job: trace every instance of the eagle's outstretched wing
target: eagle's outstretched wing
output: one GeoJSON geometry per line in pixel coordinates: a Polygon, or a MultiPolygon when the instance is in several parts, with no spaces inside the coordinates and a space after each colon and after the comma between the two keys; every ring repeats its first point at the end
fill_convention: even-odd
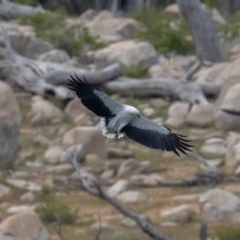
{"type": "Polygon", "coordinates": [[[191,150],[192,146],[188,144],[189,140],[186,139],[182,136],[172,132],[170,129],[160,124],[154,122],[142,116],[138,117],[140,118],[135,118],[135,120],[126,126],[123,131],[129,138],[141,144],[154,149],[165,151],[172,151],[179,156],[179,151],[184,154],[188,154],[186,152],[191,150]]]}

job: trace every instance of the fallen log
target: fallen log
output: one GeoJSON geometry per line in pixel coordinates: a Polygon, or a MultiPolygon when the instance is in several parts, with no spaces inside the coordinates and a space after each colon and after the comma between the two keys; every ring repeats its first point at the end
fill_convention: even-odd
{"type": "Polygon", "coordinates": [[[180,100],[189,102],[193,104],[195,103],[204,104],[208,103],[207,97],[212,96],[217,96],[220,91],[220,87],[214,84],[208,83],[200,83],[181,81],[176,79],[170,78],[147,79],[143,80],[134,79],[122,77],[115,80],[117,81],[108,82],[101,87],[109,94],[118,94],[123,96],[140,97],[162,97],[167,99],[176,100],[180,100]]]}

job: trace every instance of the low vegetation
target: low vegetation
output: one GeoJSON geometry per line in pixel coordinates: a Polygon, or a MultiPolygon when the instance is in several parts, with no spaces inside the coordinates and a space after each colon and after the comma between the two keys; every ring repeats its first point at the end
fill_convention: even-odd
{"type": "Polygon", "coordinates": [[[20,17],[19,23],[27,25],[31,25],[35,28],[36,36],[52,43],[56,48],[60,48],[65,50],[71,55],[78,55],[81,51],[88,50],[93,50],[98,49],[105,46],[100,40],[95,37],[91,36],[88,29],[84,28],[68,26],[65,22],[67,17],[65,10],[59,9],[53,12],[49,11],[42,13],[37,13],[32,15],[28,15],[20,17]]]}
{"type": "Polygon", "coordinates": [[[220,228],[216,229],[216,234],[219,240],[239,240],[240,238],[240,231],[239,226],[223,226],[220,228]]]}
{"type": "Polygon", "coordinates": [[[146,76],[148,73],[148,67],[142,62],[140,63],[139,64],[135,66],[125,67],[123,70],[123,75],[128,77],[135,78],[142,78],[146,77],[146,76]]]}
{"type": "Polygon", "coordinates": [[[185,20],[177,19],[160,9],[154,8],[147,8],[132,12],[131,16],[137,20],[141,22],[146,26],[146,30],[139,33],[138,38],[142,40],[149,41],[155,48],[158,52],[163,53],[173,52],[181,54],[189,54],[194,52],[194,46],[192,41],[190,35],[188,28],[184,21],[185,20]]]}
{"type": "Polygon", "coordinates": [[[38,200],[42,202],[42,204],[41,205],[37,207],[37,211],[39,214],[42,220],[46,223],[71,224],[73,224],[77,219],[77,213],[73,211],[72,211],[70,207],[64,204],[57,201],[57,199],[51,189],[47,188],[43,188],[42,192],[38,195],[38,200]]]}

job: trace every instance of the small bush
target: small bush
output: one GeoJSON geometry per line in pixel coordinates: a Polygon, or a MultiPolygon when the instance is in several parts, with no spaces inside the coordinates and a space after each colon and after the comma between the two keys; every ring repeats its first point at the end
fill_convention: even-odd
{"type": "Polygon", "coordinates": [[[52,223],[57,222],[61,224],[71,224],[75,222],[77,218],[77,215],[74,211],[73,213],[70,208],[66,205],[55,202],[48,202],[43,205],[38,207],[37,210],[38,213],[43,221],[47,223],[52,223]]]}
{"type": "Polygon", "coordinates": [[[53,12],[47,11],[44,13],[38,13],[31,15],[24,16],[20,17],[19,22],[22,24],[31,25],[35,28],[36,36],[50,42],[57,48],[63,49],[71,55],[78,55],[80,51],[90,49],[94,50],[99,48],[104,47],[104,44],[95,37],[91,36],[86,28],[80,29],[77,27],[66,27],[65,23],[67,16],[66,12],[62,9],[53,12]]]}
{"type": "Polygon", "coordinates": [[[222,240],[239,240],[240,238],[240,230],[239,226],[233,226],[229,227],[231,226],[226,227],[228,226],[224,226],[216,230],[216,234],[219,239],[222,240]]]}
{"type": "Polygon", "coordinates": [[[204,3],[208,8],[213,9],[211,8],[216,8],[218,4],[218,0],[204,0],[204,3]]]}
{"type": "Polygon", "coordinates": [[[189,38],[190,34],[188,29],[184,21],[180,19],[176,19],[162,10],[155,8],[147,8],[133,12],[131,13],[132,17],[141,22],[146,26],[146,30],[139,33],[138,38],[148,41],[153,45],[158,52],[162,53],[171,52],[175,52],[181,54],[188,54],[194,52],[194,47],[193,43],[189,38]]]}
{"type": "Polygon", "coordinates": [[[39,4],[38,0],[14,0],[13,2],[25,5],[30,5],[37,6],[39,4]]]}
{"type": "Polygon", "coordinates": [[[141,62],[140,64],[139,62],[139,64],[135,66],[125,67],[123,71],[123,75],[128,77],[137,78],[142,78],[146,76],[148,72],[148,68],[145,64],[141,62]]]}
{"type": "Polygon", "coordinates": [[[224,24],[220,27],[220,32],[222,32],[225,36],[226,37],[231,39],[234,38],[238,37],[240,34],[240,14],[239,12],[237,13],[233,16],[231,20],[224,24]]]}

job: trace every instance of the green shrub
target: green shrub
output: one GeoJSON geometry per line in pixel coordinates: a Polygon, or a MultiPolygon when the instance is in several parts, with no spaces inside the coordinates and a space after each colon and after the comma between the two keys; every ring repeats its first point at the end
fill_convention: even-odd
{"type": "Polygon", "coordinates": [[[220,32],[221,32],[226,36],[224,37],[231,38],[235,38],[239,36],[240,32],[240,14],[239,12],[235,14],[230,21],[227,22],[220,27],[220,32]]]}
{"type": "Polygon", "coordinates": [[[146,30],[139,33],[138,37],[139,39],[149,41],[155,48],[158,52],[162,53],[171,52],[175,52],[181,54],[188,54],[194,52],[194,46],[192,40],[189,39],[190,34],[188,29],[184,21],[180,19],[176,19],[172,16],[160,9],[154,8],[147,8],[133,12],[132,12],[131,16],[137,20],[141,22],[146,26],[146,30]]]}
{"type": "Polygon", "coordinates": [[[88,49],[97,49],[105,46],[95,37],[91,36],[86,28],[81,29],[78,27],[67,27],[65,23],[67,16],[66,12],[62,9],[53,12],[47,11],[44,13],[38,13],[31,15],[23,16],[18,20],[22,24],[31,25],[35,28],[36,36],[52,43],[55,47],[63,49],[67,51],[71,55],[78,55],[80,51],[88,49]]]}
{"type": "Polygon", "coordinates": [[[221,240],[239,240],[240,238],[240,230],[239,226],[222,226],[222,227],[217,229],[216,232],[217,237],[221,240]]]}
{"type": "Polygon", "coordinates": [[[14,0],[13,2],[26,5],[30,5],[37,6],[39,4],[38,0],[14,0]]]}
{"type": "Polygon", "coordinates": [[[123,70],[123,75],[128,77],[137,78],[142,78],[146,76],[148,72],[148,68],[145,64],[141,62],[140,64],[139,62],[139,64],[135,66],[125,67],[123,70]]]}
{"type": "Polygon", "coordinates": [[[209,8],[212,9],[213,8],[217,8],[218,2],[218,0],[204,0],[204,4],[209,8]]]}
{"type": "Polygon", "coordinates": [[[47,223],[52,223],[57,222],[63,224],[71,224],[75,222],[77,218],[77,214],[74,212],[66,205],[55,202],[48,202],[43,205],[40,206],[36,209],[42,220],[43,221],[47,223]]]}

